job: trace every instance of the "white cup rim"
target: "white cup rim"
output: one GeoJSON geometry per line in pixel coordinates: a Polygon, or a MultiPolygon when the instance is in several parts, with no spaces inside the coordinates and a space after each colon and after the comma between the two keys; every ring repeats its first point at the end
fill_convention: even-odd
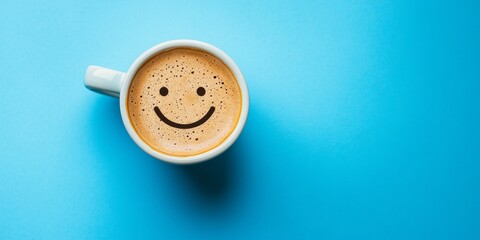
{"type": "Polygon", "coordinates": [[[120,91],[120,109],[123,123],[128,133],[134,141],[139,147],[150,155],[160,160],[177,164],[190,164],[205,161],[214,158],[229,148],[236,140],[242,131],[247,119],[249,108],[249,95],[247,85],[242,73],[236,63],[225,53],[219,49],[207,43],[195,40],[180,39],[163,42],[143,52],[133,63],[124,77],[120,91]],[[230,69],[236,78],[242,94],[242,107],[239,119],[235,128],[229,136],[220,144],[214,148],[200,154],[189,156],[175,156],[162,153],[154,149],[149,145],[143,141],[134,129],[128,115],[126,104],[129,87],[133,78],[140,67],[149,59],[160,52],[170,49],[183,47],[197,49],[208,52],[223,61],[230,69]]]}

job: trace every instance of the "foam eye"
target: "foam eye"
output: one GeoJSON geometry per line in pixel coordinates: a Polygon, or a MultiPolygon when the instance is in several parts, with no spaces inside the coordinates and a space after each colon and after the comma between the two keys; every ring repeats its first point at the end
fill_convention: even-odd
{"type": "Polygon", "coordinates": [[[198,87],[200,88],[197,88],[197,93],[200,97],[201,96],[205,95],[206,90],[202,87],[198,87]]]}
{"type": "Polygon", "coordinates": [[[164,96],[168,95],[168,89],[165,87],[161,87],[160,89],[160,93],[163,97],[164,96]]]}

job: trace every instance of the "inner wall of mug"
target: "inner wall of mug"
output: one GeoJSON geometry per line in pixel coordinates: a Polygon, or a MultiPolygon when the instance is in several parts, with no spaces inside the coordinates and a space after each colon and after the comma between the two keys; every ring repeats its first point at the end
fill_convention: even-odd
{"type": "Polygon", "coordinates": [[[245,93],[246,87],[243,77],[237,66],[229,57],[219,50],[207,44],[195,41],[183,40],[178,41],[172,41],[161,44],[147,51],[141,56],[137,60],[132,66],[126,75],[124,85],[122,86],[121,101],[122,118],[129,133],[134,140],[141,148],[154,157],[164,160],[179,163],[186,163],[206,160],[219,154],[228,148],[236,139],[243,128],[248,110],[248,93],[245,93]],[[156,56],[170,50],[180,48],[186,48],[204,52],[212,55],[223,63],[231,73],[235,80],[239,90],[241,99],[240,104],[241,109],[240,114],[235,120],[234,126],[222,142],[211,148],[199,153],[184,156],[174,155],[156,149],[143,140],[141,136],[135,129],[129,116],[129,112],[127,108],[128,91],[135,76],[140,68],[150,60],[156,56]],[[207,46],[197,46],[203,44],[207,46]]]}

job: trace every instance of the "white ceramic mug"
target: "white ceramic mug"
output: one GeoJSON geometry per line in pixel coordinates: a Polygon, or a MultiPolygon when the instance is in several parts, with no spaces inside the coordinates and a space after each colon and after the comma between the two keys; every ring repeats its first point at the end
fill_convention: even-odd
{"type": "Polygon", "coordinates": [[[209,44],[203,42],[191,40],[174,40],[161,43],[149,49],[142,54],[135,60],[126,73],[96,66],[89,66],[86,71],[84,79],[84,83],[87,88],[93,91],[115,97],[119,97],[121,114],[124,125],[131,137],[139,147],[152,156],[156,158],[167,162],[181,164],[188,164],[200,162],[210,159],[220,154],[230,147],[235,141],[243,129],[247,118],[249,106],[249,98],[248,89],[244,78],[240,70],[233,60],[221,50],[209,44]],[[165,154],[154,149],[144,142],[139,136],[134,129],[128,115],[126,105],[128,90],[133,78],[138,70],[147,60],[161,52],[175,48],[185,48],[185,47],[205,51],[215,56],[224,62],[230,69],[235,76],[242,94],[242,107],[239,119],[235,128],[231,134],[220,144],[211,150],[196,155],[188,156],[176,156],[165,154]]]}

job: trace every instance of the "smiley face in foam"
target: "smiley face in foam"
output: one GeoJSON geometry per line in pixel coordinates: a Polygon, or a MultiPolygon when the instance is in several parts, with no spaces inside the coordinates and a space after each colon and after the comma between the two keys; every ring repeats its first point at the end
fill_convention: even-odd
{"type": "MultiPolygon", "coordinates": [[[[172,127],[183,129],[187,129],[197,127],[204,123],[211,117],[215,110],[215,107],[211,106],[207,114],[197,121],[192,123],[186,124],[179,123],[172,121],[163,115],[159,107],[155,106],[154,110],[158,117],[166,124],[172,127]]],[[[160,93],[163,97],[164,96],[168,95],[168,90],[165,86],[160,89],[160,93]]],[[[205,93],[205,90],[202,86],[197,89],[197,94],[202,97],[205,93]]]]}
{"type": "Polygon", "coordinates": [[[183,156],[195,155],[209,150],[221,144],[234,130],[239,118],[242,106],[242,94],[234,76],[228,67],[221,61],[213,55],[199,50],[184,48],[178,48],[160,53],[147,61],[137,72],[131,83],[127,99],[127,112],[136,132],[146,143],[156,150],[170,155],[183,156]]]}

